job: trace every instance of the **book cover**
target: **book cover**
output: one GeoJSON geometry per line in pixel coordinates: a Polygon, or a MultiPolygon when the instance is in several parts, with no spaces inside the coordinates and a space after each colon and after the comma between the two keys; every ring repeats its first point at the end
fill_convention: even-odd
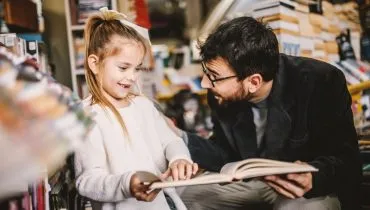
{"type": "Polygon", "coordinates": [[[175,187],[195,185],[200,185],[220,183],[229,183],[240,180],[253,178],[260,177],[268,175],[274,175],[294,173],[316,172],[319,170],[311,166],[306,164],[302,164],[273,160],[258,158],[250,158],[252,159],[241,160],[243,161],[232,162],[224,165],[219,173],[204,173],[194,178],[188,180],[170,181],[162,181],[156,176],[148,172],[142,171],[137,173],[140,179],[144,181],[144,184],[150,185],[150,189],[158,189],[171,187],[175,187]]]}

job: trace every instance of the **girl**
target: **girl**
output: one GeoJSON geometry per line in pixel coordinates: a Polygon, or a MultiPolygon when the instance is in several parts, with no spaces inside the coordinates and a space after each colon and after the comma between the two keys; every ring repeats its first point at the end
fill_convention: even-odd
{"type": "Polygon", "coordinates": [[[148,42],[137,30],[123,23],[123,15],[114,11],[109,11],[105,9],[100,14],[90,17],[86,23],[85,32],[86,53],[85,64],[87,82],[91,96],[83,102],[94,114],[96,124],[88,136],[86,145],[77,152],[75,164],[77,177],[76,186],[80,194],[93,200],[93,209],[170,209],[169,204],[174,204],[177,209],[184,209],[185,207],[174,190],[169,188],[162,191],[156,191],[148,192],[148,186],[143,184],[136,172],[141,171],[148,171],[159,175],[168,168],[163,177],[171,175],[174,180],[190,178],[198,169],[198,165],[192,163],[188,150],[183,141],[170,130],[163,118],[148,99],[133,92],[133,88],[136,84],[138,73],[142,68],[144,56],[149,51],[148,42]],[[152,201],[151,203],[143,201],[152,201]]]}

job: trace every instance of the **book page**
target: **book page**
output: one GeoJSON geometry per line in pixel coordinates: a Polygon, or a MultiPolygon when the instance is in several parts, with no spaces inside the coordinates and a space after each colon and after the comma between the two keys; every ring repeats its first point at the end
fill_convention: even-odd
{"type": "Polygon", "coordinates": [[[267,159],[259,158],[249,158],[251,159],[247,159],[235,162],[232,162],[224,165],[221,170],[220,173],[225,174],[230,174],[230,175],[234,174],[238,171],[245,170],[249,168],[258,167],[263,167],[282,166],[293,166],[297,165],[293,163],[280,161],[267,159]]]}
{"type": "Polygon", "coordinates": [[[249,159],[248,162],[247,162],[240,166],[237,170],[238,172],[246,170],[253,168],[257,168],[276,167],[288,167],[301,166],[300,164],[288,162],[273,160],[265,159],[255,158],[253,159],[249,159]]]}
{"type": "Polygon", "coordinates": [[[200,176],[187,180],[172,181],[154,182],[154,183],[150,185],[150,189],[158,189],[170,187],[176,187],[194,185],[212,184],[219,183],[227,183],[232,181],[233,177],[229,175],[216,173],[211,173],[207,174],[201,175],[200,176]]]}
{"type": "Polygon", "coordinates": [[[237,172],[234,177],[236,178],[234,179],[243,179],[259,177],[269,175],[275,175],[284,174],[295,173],[314,172],[318,171],[317,169],[309,165],[300,165],[296,164],[299,166],[288,166],[284,167],[280,166],[276,167],[271,167],[253,168],[242,171],[237,172]]]}
{"type": "Polygon", "coordinates": [[[241,167],[242,166],[247,164],[249,159],[244,160],[235,162],[228,163],[224,165],[221,169],[220,174],[225,174],[232,175],[232,176],[236,173],[237,169],[241,167]]]}
{"type": "Polygon", "coordinates": [[[161,181],[161,179],[157,176],[154,174],[150,172],[144,171],[138,171],[135,173],[138,178],[144,183],[142,184],[148,185],[154,182],[161,181]]]}

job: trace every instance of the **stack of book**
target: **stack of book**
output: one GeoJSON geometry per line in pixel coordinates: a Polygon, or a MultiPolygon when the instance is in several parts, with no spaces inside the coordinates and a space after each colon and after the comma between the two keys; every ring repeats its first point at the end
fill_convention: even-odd
{"type": "Polygon", "coordinates": [[[296,55],[318,59],[328,62],[339,62],[339,51],[335,40],[342,30],[349,28],[351,29],[351,40],[356,56],[359,57],[360,39],[360,28],[358,12],[355,3],[350,3],[334,5],[327,1],[322,1],[322,14],[310,12],[310,3],[306,1],[280,0],[264,0],[255,2],[252,6],[252,16],[261,20],[272,28],[277,36],[279,43],[281,52],[291,55],[296,55]]]}
{"type": "MultiPolygon", "coordinates": [[[[32,60],[36,63],[38,64],[42,64],[44,59],[45,55],[40,53],[40,43],[36,40],[26,40],[20,37],[15,33],[8,33],[4,34],[0,34],[0,43],[7,48],[13,53],[18,56],[23,57],[25,57],[32,60]]],[[[46,64],[39,66],[41,71],[46,71],[46,64]]]]}
{"type": "Polygon", "coordinates": [[[260,19],[269,26],[273,30],[277,37],[279,42],[280,51],[287,54],[292,55],[299,55],[300,51],[299,37],[300,33],[299,27],[299,23],[295,9],[297,4],[295,2],[288,0],[264,0],[253,4],[253,10],[252,14],[254,18],[260,19]]]}
{"type": "Polygon", "coordinates": [[[313,27],[310,23],[309,14],[309,6],[306,4],[301,3],[303,2],[296,2],[296,5],[295,10],[297,15],[300,33],[299,39],[300,47],[300,56],[307,57],[313,57],[314,47],[314,36],[315,36],[313,27]]]}
{"type": "MultiPolygon", "coordinates": [[[[356,2],[350,2],[342,4],[336,4],[334,5],[327,1],[322,1],[323,13],[323,26],[322,24],[323,31],[322,36],[325,42],[332,46],[333,41],[333,37],[337,37],[342,31],[349,29],[350,31],[351,44],[354,51],[356,57],[360,59],[360,37],[361,29],[358,10],[356,2]]],[[[326,49],[327,50],[328,58],[335,58],[339,60],[334,54],[338,54],[338,51],[328,46],[326,49]]],[[[334,59],[328,59],[333,60],[334,59]]]]}
{"type": "Polygon", "coordinates": [[[337,43],[335,41],[336,37],[340,34],[341,30],[338,26],[338,17],[336,13],[335,14],[335,9],[334,5],[329,2],[323,0],[322,4],[323,16],[323,20],[322,31],[321,36],[324,41],[325,46],[324,50],[327,56],[327,60],[330,61],[335,62],[339,61],[339,52],[337,43]]]}

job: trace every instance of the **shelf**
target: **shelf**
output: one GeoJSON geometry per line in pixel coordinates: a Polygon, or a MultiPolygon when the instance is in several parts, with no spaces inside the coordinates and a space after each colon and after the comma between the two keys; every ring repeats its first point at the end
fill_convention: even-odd
{"type": "Polygon", "coordinates": [[[86,25],[71,25],[71,30],[74,31],[83,31],[85,26],[86,25]]]}
{"type": "Polygon", "coordinates": [[[361,91],[368,89],[370,89],[370,81],[366,81],[359,84],[353,85],[348,86],[348,91],[349,89],[350,94],[355,94],[361,91]]]}
{"type": "Polygon", "coordinates": [[[10,30],[14,32],[38,32],[39,28],[37,12],[37,6],[34,2],[27,0],[4,0],[1,2],[3,7],[1,12],[4,13],[4,18],[5,22],[10,30]]]}
{"type": "MultiPolygon", "coordinates": [[[[173,93],[163,94],[160,93],[156,95],[156,99],[160,101],[167,101],[173,98],[176,93],[173,93]]],[[[195,93],[201,96],[206,96],[207,94],[207,90],[202,90],[195,92],[195,93]]]]}
{"type": "MultiPolygon", "coordinates": [[[[74,0],[63,0],[64,2],[65,14],[67,33],[68,42],[65,44],[68,44],[68,50],[70,61],[70,67],[72,83],[72,88],[74,92],[79,94],[79,97],[83,98],[83,91],[82,89],[84,80],[83,78],[85,75],[84,68],[82,67],[77,68],[78,64],[77,64],[75,59],[78,53],[75,46],[75,37],[82,38],[81,35],[84,31],[85,24],[78,23],[78,12],[79,8],[78,5],[78,1],[74,0]]],[[[110,9],[117,10],[117,0],[107,0],[110,6],[110,9]]],[[[7,0],[12,1],[14,0],[7,0]]]]}

